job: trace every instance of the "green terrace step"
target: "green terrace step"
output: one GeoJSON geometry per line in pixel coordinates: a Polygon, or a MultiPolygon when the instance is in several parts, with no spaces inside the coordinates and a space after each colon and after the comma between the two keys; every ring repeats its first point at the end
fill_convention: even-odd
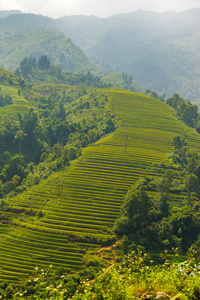
{"type": "Polygon", "coordinates": [[[73,261],[80,262],[81,258],[82,260],[82,255],[80,254],[75,254],[72,252],[67,251],[69,250],[64,251],[61,249],[57,247],[57,253],[55,249],[50,249],[45,247],[42,249],[46,251],[42,252],[40,252],[42,247],[42,245],[39,247],[37,247],[33,245],[33,249],[31,249],[31,246],[23,247],[18,247],[14,250],[16,251],[12,251],[12,244],[11,246],[8,242],[6,243],[5,244],[5,248],[3,252],[5,251],[11,253],[16,253],[17,255],[15,259],[20,256],[23,258],[24,256],[24,251],[26,251],[26,255],[28,255],[29,254],[31,259],[33,258],[35,254],[40,255],[44,257],[48,257],[46,256],[53,258],[56,254],[56,259],[61,258],[62,258],[63,261],[73,261]],[[62,256],[61,254],[62,252],[62,256]]]}
{"type": "Polygon", "coordinates": [[[108,226],[109,224],[111,225],[113,224],[113,220],[109,219],[111,220],[107,219],[106,221],[101,220],[103,219],[97,219],[96,217],[96,220],[92,218],[89,221],[87,217],[80,219],[81,218],[76,218],[73,216],[61,214],[57,214],[56,217],[52,214],[49,214],[49,212],[46,218],[48,217],[48,219],[54,220],[59,221],[57,220],[63,221],[67,220],[68,221],[78,222],[79,224],[89,222],[89,224],[100,224],[108,226]]]}
{"type": "Polygon", "coordinates": [[[10,248],[8,247],[6,248],[10,251],[7,255],[7,251],[0,251],[0,253],[4,255],[4,259],[3,262],[9,261],[9,263],[11,262],[13,267],[14,264],[20,265],[24,270],[25,266],[23,265],[22,264],[22,260],[26,261],[26,264],[32,267],[36,265],[37,263],[42,264],[46,261],[50,261],[55,264],[61,261],[63,265],[78,265],[82,264],[80,257],[76,257],[76,255],[72,257],[67,256],[63,254],[64,255],[58,255],[52,251],[48,251],[48,253],[40,253],[38,248],[38,252],[36,247],[35,252],[31,253],[31,251],[27,251],[27,253],[20,252],[19,254],[17,250],[8,249],[10,248]]]}
{"type": "Polygon", "coordinates": [[[104,232],[99,230],[93,230],[93,233],[91,229],[85,229],[79,228],[81,229],[74,227],[70,227],[60,226],[55,224],[51,225],[46,224],[41,222],[41,223],[36,225],[34,224],[29,224],[25,222],[21,221],[20,222],[16,220],[14,224],[20,226],[24,226],[29,229],[46,231],[46,232],[50,233],[49,232],[56,234],[61,234],[65,235],[65,234],[69,235],[82,236],[87,235],[107,237],[109,235],[104,232]]]}

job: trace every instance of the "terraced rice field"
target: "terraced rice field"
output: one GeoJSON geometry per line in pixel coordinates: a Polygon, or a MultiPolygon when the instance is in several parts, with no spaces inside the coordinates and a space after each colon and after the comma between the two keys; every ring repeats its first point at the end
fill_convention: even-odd
{"type": "Polygon", "coordinates": [[[17,113],[21,113],[21,116],[31,108],[28,102],[23,96],[19,96],[16,87],[8,87],[1,85],[1,91],[3,94],[7,94],[11,96],[12,98],[13,104],[5,107],[0,107],[0,121],[1,123],[4,119],[4,118],[9,116],[9,119],[15,120],[19,120],[18,119],[17,113]]]}
{"type": "Polygon", "coordinates": [[[11,224],[0,224],[0,281],[16,281],[33,272],[36,266],[47,266],[51,264],[56,267],[62,267],[65,271],[78,269],[82,267],[84,249],[95,247],[92,237],[98,237],[105,238],[110,236],[110,230],[115,220],[119,216],[121,203],[128,189],[138,178],[147,174],[157,176],[151,169],[151,163],[159,163],[166,159],[166,155],[169,150],[173,136],[179,134],[184,136],[188,141],[191,147],[198,148],[200,144],[199,135],[177,120],[172,114],[173,110],[163,103],[149,97],[116,89],[108,91],[110,99],[109,106],[121,121],[121,124],[117,130],[83,151],[83,155],[63,171],[55,173],[41,184],[10,200],[16,208],[36,209],[41,210],[45,215],[39,219],[28,216],[20,217],[14,215],[11,224]],[[91,237],[91,243],[72,242],[71,236],[91,237]]]}

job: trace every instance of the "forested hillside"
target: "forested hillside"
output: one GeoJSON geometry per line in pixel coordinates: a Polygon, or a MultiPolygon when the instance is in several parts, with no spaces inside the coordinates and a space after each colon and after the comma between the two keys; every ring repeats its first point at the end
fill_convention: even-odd
{"type": "Polygon", "coordinates": [[[0,18],[5,18],[11,15],[18,14],[22,14],[22,12],[18,10],[6,10],[4,11],[0,11],[0,18]]]}
{"type": "Polygon", "coordinates": [[[19,67],[21,61],[26,57],[32,56],[38,59],[41,55],[47,55],[53,65],[62,65],[63,70],[76,73],[96,72],[97,70],[90,61],[82,50],[77,46],[68,38],[63,34],[53,29],[47,29],[37,26],[29,26],[29,24],[16,28],[7,29],[4,31],[0,23],[0,45],[1,49],[0,60],[0,64],[4,66],[6,69],[13,70],[19,67]]]}
{"type": "Polygon", "coordinates": [[[103,19],[95,17],[78,16],[66,17],[56,20],[57,29],[63,29],[64,33],[71,37],[74,42],[86,51],[87,55],[103,70],[125,72],[132,75],[135,81],[144,88],[154,89],[160,93],[165,93],[169,96],[176,92],[182,96],[193,101],[199,99],[199,64],[199,48],[198,43],[200,28],[199,18],[200,12],[198,8],[193,10],[182,12],[168,12],[164,13],[148,12],[140,10],[129,14],[119,15],[103,19]]]}

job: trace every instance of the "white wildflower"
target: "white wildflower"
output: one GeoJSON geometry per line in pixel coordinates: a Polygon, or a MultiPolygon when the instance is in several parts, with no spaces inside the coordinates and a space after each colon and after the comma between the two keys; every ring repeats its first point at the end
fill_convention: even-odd
{"type": "Polygon", "coordinates": [[[39,278],[37,278],[33,280],[35,281],[35,282],[39,280],[39,278]]]}

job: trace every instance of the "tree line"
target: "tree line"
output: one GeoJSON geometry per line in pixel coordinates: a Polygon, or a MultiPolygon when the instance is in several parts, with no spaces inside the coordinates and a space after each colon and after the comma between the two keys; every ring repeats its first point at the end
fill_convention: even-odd
{"type": "Polygon", "coordinates": [[[166,100],[165,99],[165,93],[161,96],[160,96],[154,91],[152,91],[148,89],[145,93],[150,96],[156,99],[158,99],[162,101],[167,103],[170,106],[175,109],[177,117],[186,124],[190,127],[195,128],[198,133],[200,133],[200,115],[198,112],[198,105],[194,104],[191,103],[190,100],[186,100],[176,93],[174,93],[171,97],[166,100]]]}
{"type": "Polygon", "coordinates": [[[180,254],[185,254],[192,245],[198,252],[200,241],[199,237],[200,227],[200,220],[199,213],[200,207],[199,203],[200,197],[200,158],[198,153],[191,150],[184,139],[179,136],[175,136],[172,142],[174,150],[171,154],[171,163],[164,166],[166,170],[160,178],[151,177],[147,176],[141,179],[128,191],[121,208],[121,216],[116,221],[114,228],[115,233],[119,236],[127,236],[130,243],[140,244],[147,249],[163,251],[177,248],[180,254]]]}
{"type": "Polygon", "coordinates": [[[84,72],[77,74],[70,72],[63,72],[60,65],[52,65],[49,59],[46,55],[43,55],[38,58],[38,61],[35,57],[29,56],[31,57],[25,57],[21,62],[19,67],[15,71],[15,75],[25,78],[27,82],[31,83],[33,85],[37,85],[45,81],[56,83],[62,83],[67,84],[72,86],[76,85],[77,86],[91,86],[101,88],[105,88],[111,86],[110,84],[107,84],[102,81],[101,77],[97,75],[93,75],[89,72],[84,72]]]}

